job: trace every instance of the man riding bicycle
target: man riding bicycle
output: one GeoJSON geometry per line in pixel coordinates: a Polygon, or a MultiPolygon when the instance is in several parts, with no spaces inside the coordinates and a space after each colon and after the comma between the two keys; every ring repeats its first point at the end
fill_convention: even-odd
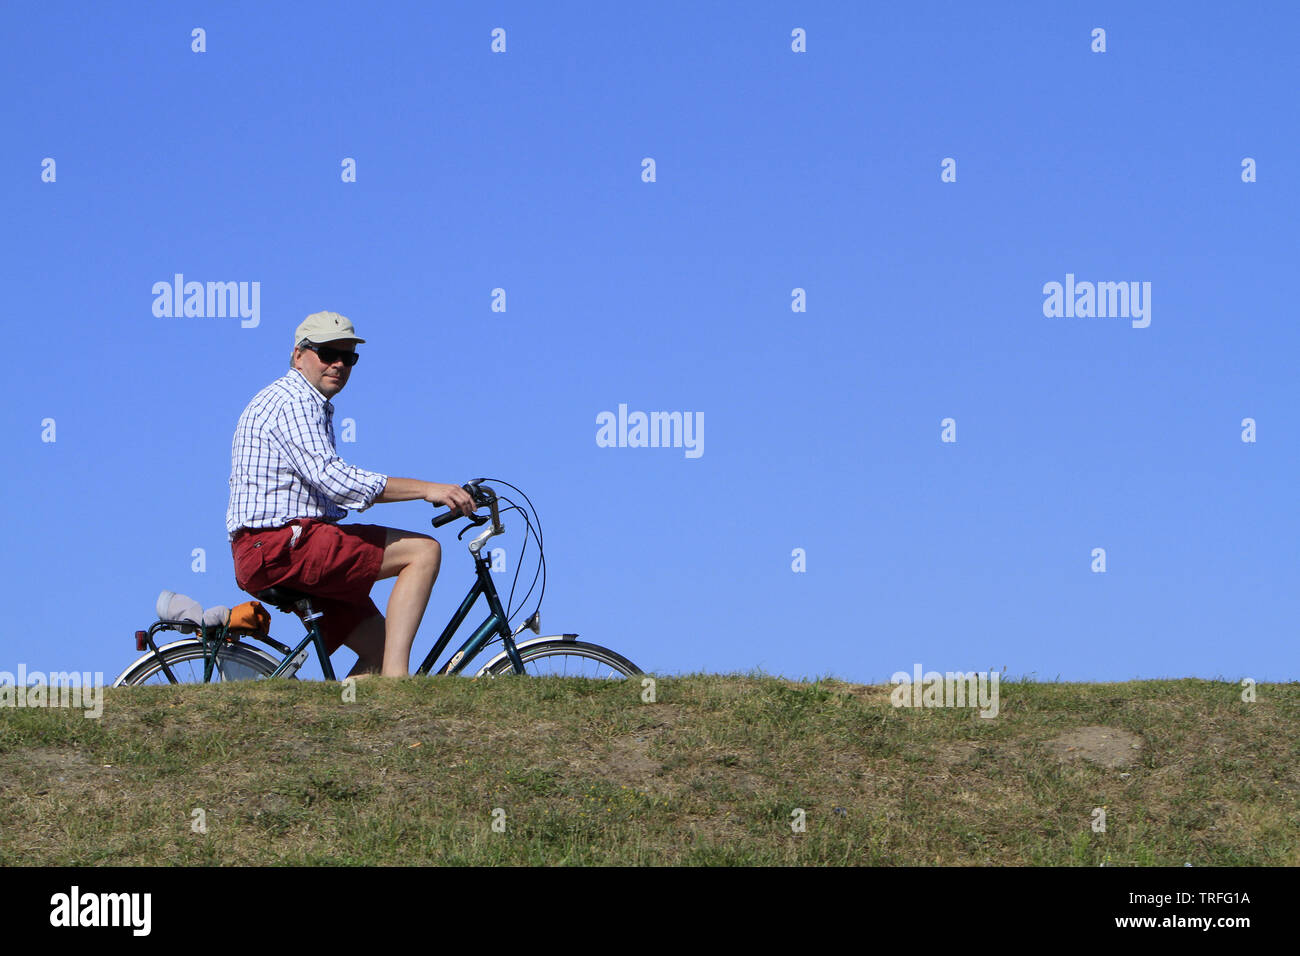
{"type": "Polygon", "coordinates": [[[330,311],[311,314],[296,328],[289,372],[257,393],[242,413],[233,440],[227,527],[238,587],[252,594],[281,585],[313,596],[328,654],[345,644],[359,655],[351,674],[408,675],[410,649],[440,568],[440,543],[426,535],[374,525],[336,523],[351,510],[362,511],[377,503],[422,499],[470,515],[476,508],[472,498],[460,486],[387,476],[351,466],[338,457],[334,442],[332,398],[345,386],[359,357],[355,345],[364,343],[348,318],[330,311]],[[397,576],[384,617],[368,594],[376,580],[397,576]]]}

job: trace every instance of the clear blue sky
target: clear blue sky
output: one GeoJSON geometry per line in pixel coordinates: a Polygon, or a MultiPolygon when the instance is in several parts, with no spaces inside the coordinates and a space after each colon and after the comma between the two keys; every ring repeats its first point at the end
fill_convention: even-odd
{"type": "MultiPolygon", "coordinates": [[[[995,669],[1052,681],[1191,676],[1293,680],[1298,674],[1297,361],[1297,9],[1294,4],[1162,4],[415,4],[9,4],[0,18],[6,133],[0,157],[0,283],[6,313],[4,630],[0,669],[121,671],[162,587],[214,604],[239,602],[224,528],[233,426],[251,395],[285,371],[294,326],[317,309],[345,313],[369,342],[335,413],[358,423],[345,460],[387,474],[449,482],[499,474],[525,489],[539,507],[549,549],[544,633],[577,631],[660,673],[749,671],[883,683],[898,669],[995,669]],[[260,282],[260,320],[154,316],[152,285],[178,273],[190,280],[260,282]],[[674,448],[598,448],[596,415],[627,408],[703,414],[703,455],[674,448]],[[1044,284],[1076,280],[1151,283],[1151,320],[1045,317],[1044,284]],[[192,28],[206,30],[206,53],[191,52],[192,28]],[[506,53],[490,51],[492,29],[506,30],[506,53]],[[1243,158],[1257,162],[1258,182],[1242,183],[1243,158]],[[1106,53],[1091,52],[1093,28],[1106,29],[1106,53]],[[956,159],[957,182],[940,181],[944,158],[956,159]],[[1242,419],[1257,421],[1257,442],[1242,442],[1242,419]],[[807,53],[791,51],[793,29],[806,30],[807,53]],[[340,181],[345,157],[356,160],[357,182],[340,181]],[[806,290],[807,312],[791,311],[793,289],[806,290]],[[206,572],[191,571],[193,548],[206,550],[206,572]],[[1093,573],[1093,548],[1105,548],[1106,573],[1093,573]],[[507,312],[491,311],[494,288],[505,289],[507,312]]],[[[471,581],[470,557],[445,529],[443,572],[415,649],[422,657],[471,581]]],[[[385,504],[350,519],[430,532],[431,505],[385,504]]],[[[277,614],[273,635],[294,639],[301,625],[277,614]]]]}

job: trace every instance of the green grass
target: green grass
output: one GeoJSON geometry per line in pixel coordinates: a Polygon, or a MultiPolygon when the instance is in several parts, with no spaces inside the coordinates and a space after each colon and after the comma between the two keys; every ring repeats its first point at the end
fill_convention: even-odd
{"type": "Polygon", "coordinates": [[[194,687],[109,689],[101,720],[85,719],[79,710],[0,709],[0,865],[540,864],[865,865],[1300,865],[1300,683],[1261,685],[1249,704],[1236,684],[1196,680],[1095,684],[1002,682],[999,717],[983,720],[971,709],[895,709],[885,688],[830,681],[795,683],[760,675],[657,678],[656,703],[642,703],[640,683],[521,679],[417,678],[359,683],[355,703],[343,703],[339,684],[279,681],[194,687]],[[1106,813],[1106,832],[1092,831],[1095,807],[1106,813]],[[204,813],[207,833],[193,832],[194,810],[204,813]],[[792,830],[795,809],[804,810],[805,831],[792,830]]]}

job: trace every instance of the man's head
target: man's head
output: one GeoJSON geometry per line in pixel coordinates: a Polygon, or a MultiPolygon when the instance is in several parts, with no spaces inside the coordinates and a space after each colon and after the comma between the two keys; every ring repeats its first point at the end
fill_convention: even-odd
{"type": "Polygon", "coordinates": [[[291,367],[298,369],[310,383],[328,399],[338,393],[348,381],[351,369],[349,362],[355,363],[355,345],[366,341],[356,336],[354,327],[346,317],[334,312],[318,312],[307,317],[296,329],[294,339],[294,350],[291,357],[291,367]]]}

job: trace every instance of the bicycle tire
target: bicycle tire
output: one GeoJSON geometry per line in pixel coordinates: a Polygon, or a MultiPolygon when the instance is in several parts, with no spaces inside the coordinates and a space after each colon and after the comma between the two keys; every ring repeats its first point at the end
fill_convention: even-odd
{"type": "MultiPolygon", "coordinates": [[[[211,682],[265,678],[270,676],[279,665],[279,661],[260,649],[240,643],[223,643],[218,649],[211,682]]],[[[179,683],[203,683],[204,642],[195,639],[172,643],[159,648],[159,652],[179,683]]],[[[170,683],[157,657],[151,653],[135,661],[117,679],[112,686],[140,686],[152,683],[166,686],[170,683]]]]}
{"type": "MultiPolygon", "coordinates": [[[[638,675],[643,673],[635,664],[616,652],[602,646],[580,641],[556,640],[532,644],[518,649],[526,672],[532,676],[551,676],[584,677],[598,679],[613,679],[638,675]],[[540,662],[552,658],[564,658],[561,671],[557,673],[546,669],[540,662]],[[586,666],[580,665],[570,671],[569,664],[577,660],[586,661],[586,666]],[[529,668],[530,662],[536,668],[529,668]]],[[[479,672],[479,676],[499,676],[513,673],[513,666],[508,655],[487,665],[479,672]]]]}

